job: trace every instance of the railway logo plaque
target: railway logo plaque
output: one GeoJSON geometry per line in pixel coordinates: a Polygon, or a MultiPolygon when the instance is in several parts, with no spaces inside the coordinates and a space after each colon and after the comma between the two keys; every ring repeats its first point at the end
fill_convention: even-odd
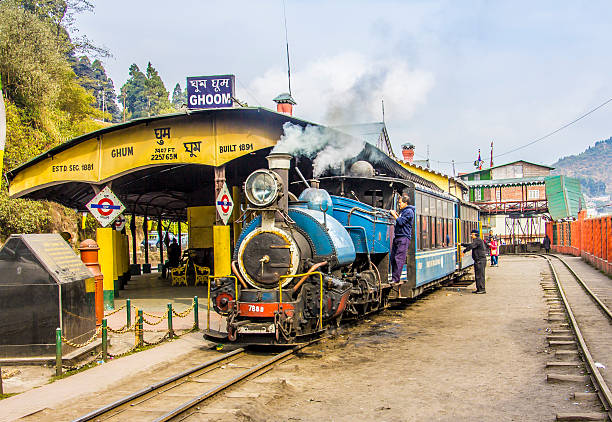
{"type": "Polygon", "coordinates": [[[126,218],[121,214],[114,220],[113,226],[116,231],[122,231],[125,226],[126,222],[126,218]]]}
{"type": "Polygon", "coordinates": [[[98,193],[98,194],[94,196],[86,206],[90,212],[103,227],[107,227],[112,222],[125,210],[125,207],[112,191],[107,186],[98,193]]]}
{"type": "Polygon", "coordinates": [[[232,213],[234,205],[233,200],[225,182],[216,199],[216,208],[219,215],[225,225],[227,225],[229,219],[232,213]]]}

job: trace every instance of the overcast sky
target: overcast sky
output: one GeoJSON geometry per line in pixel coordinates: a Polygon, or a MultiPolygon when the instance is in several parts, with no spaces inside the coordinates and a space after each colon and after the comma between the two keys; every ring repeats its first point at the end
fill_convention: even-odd
{"type": "MultiPolygon", "coordinates": [[[[292,93],[297,102],[293,115],[316,123],[331,124],[382,121],[381,98],[385,104],[385,119],[396,154],[400,154],[400,145],[408,141],[416,145],[417,159],[426,156],[428,145],[434,168],[451,173],[451,165],[437,162],[457,161],[457,171],[471,171],[479,147],[487,164],[492,140],[496,154],[501,154],[555,130],[612,97],[612,1],[568,1],[311,1],[285,0],[292,71],[292,93]]],[[[170,92],[178,81],[184,89],[186,76],[236,74],[237,96],[252,105],[275,109],[272,99],[287,88],[283,0],[215,1],[106,0],[95,2],[95,12],[79,16],[77,26],[81,33],[114,54],[103,62],[118,91],[128,77],[128,67],[134,62],[144,71],[149,60],[156,67],[170,92]]],[[[578,153],[596,141],[612,137],[612,102],[576,124],[528,148],[495,159],[495,164],[521,159],[550,165],[562,156],[578,153]]]]}

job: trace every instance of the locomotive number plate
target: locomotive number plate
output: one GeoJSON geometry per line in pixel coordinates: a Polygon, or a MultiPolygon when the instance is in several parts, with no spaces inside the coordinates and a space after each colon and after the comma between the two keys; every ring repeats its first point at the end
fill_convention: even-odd
{"type": "Polygon", "coordinates": [[[264,312],[264,307],[262,306],[255,305],[249,304],[248,307],[249,312],[253,312],[262,313],[264,312]]]}

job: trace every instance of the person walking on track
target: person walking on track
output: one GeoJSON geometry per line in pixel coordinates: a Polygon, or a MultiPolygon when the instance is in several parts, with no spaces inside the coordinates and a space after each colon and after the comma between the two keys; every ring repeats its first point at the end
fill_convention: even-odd
{"type": "Polygon", "coordinates": [[[463,252],[472,251],[472,256],[474,263],[474,271],[475,275],[476,289],[473,293],[480,294],[486,293],[485,286],[486,251],[486,247],[483,240],[479,236],[478,230],[472,230],[471,233],[472,243],[461,243],[462,246],[466,248],[463,252]]]}
{"type": "Polygon", "coordinates": [[[544,239],[543,242],[543,246],[547,254],[548,253],[550,252],[551,242],[551,241],[548,235],[546,234],[544,239]]]}
{"type": "Polygon", "coordinates": [[[408,194],[403,193],[398,201],[399,209],[399,213],[392,209],[390,211],[396,220],[395,225],[395,232],[391,250],[392,283],[399,283],[403,267],[406,263],[406,255],[412,238],[415,212],[415,207],[410,204],[410,198],[408,194]]]}

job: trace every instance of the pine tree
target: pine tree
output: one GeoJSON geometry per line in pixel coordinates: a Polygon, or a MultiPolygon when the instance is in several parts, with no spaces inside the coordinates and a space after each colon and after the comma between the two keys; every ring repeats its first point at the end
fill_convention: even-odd
{"type": "Polygon", "coordinates": [[[163,82],[156,69],[152,65],[150,61],[147,67],[147,71],[146,75],[147,79],[146,88],[146,94],[149,101],[148,110],[149,115],[158,115],[168,111],[172,107],[168,98],[170,93],[166,89],[163,82]]]}
{"type": "Polygon", "coordinates": [[[184,93],[181,88],[180,83],[177,83],[173,91],[172,98],[172,105],[178,110],[180,110],[186,103],[186,90],[184,93]]]}
{"type": "MultiPolygon", "coordinates": [[[[117,97],[114,88],[114,83],[107,75],[105,69],[100,61],[96,59],[92,64],[93,75],[98,83],[98,90],[102,90],[104,97],[104,102],[98,101],[99,110],[104,106],[104,112],[111,114],[113,122],[120,122],[121,114],[116,102],[117,97]]],[[[100,98],[99,94],[96,98],[100,98]]]]}
{"type": "Polygon", "coordinates": [[[121,117],[121,113],[116,102],[117,97],[114,88],[114,83],[107,75],[102,63],[96,59],[92,64],[87,56],[82,56],[79,58],[70,57],[72,67],[78,78],[79,84],[95,97],[94,106],[101,111],[110,114],[110,116],[106,115],[104,119],[109,119],[114,122],[120,121],[121,117]],[[104,97],[104,102],[102,99],[102,94],[104,97]]]}
{"type": "Polygon", "coordinates": [[[147,68],[146,75],[141,71],[135,63],[130,68],[130,77],[122,87],[121,92],[120,100],[125,103],[128,114],[127,118],[130,119],[158,115],[175,111],[168,98],[169,94],[165,87],[163,81],[156,70],[149,61],[147,68]]]}
{"type": "Polygon", "coordinates": [[[125,107],[127,111],[127,119],[130,119],[144,117],[148,115],[148,105],[146,89],[147,79],[145,75],[140,70],[136,64],[132,64],[130,67],[129,72],[130,77],[123,86],[121,90],[125,107]]]}

